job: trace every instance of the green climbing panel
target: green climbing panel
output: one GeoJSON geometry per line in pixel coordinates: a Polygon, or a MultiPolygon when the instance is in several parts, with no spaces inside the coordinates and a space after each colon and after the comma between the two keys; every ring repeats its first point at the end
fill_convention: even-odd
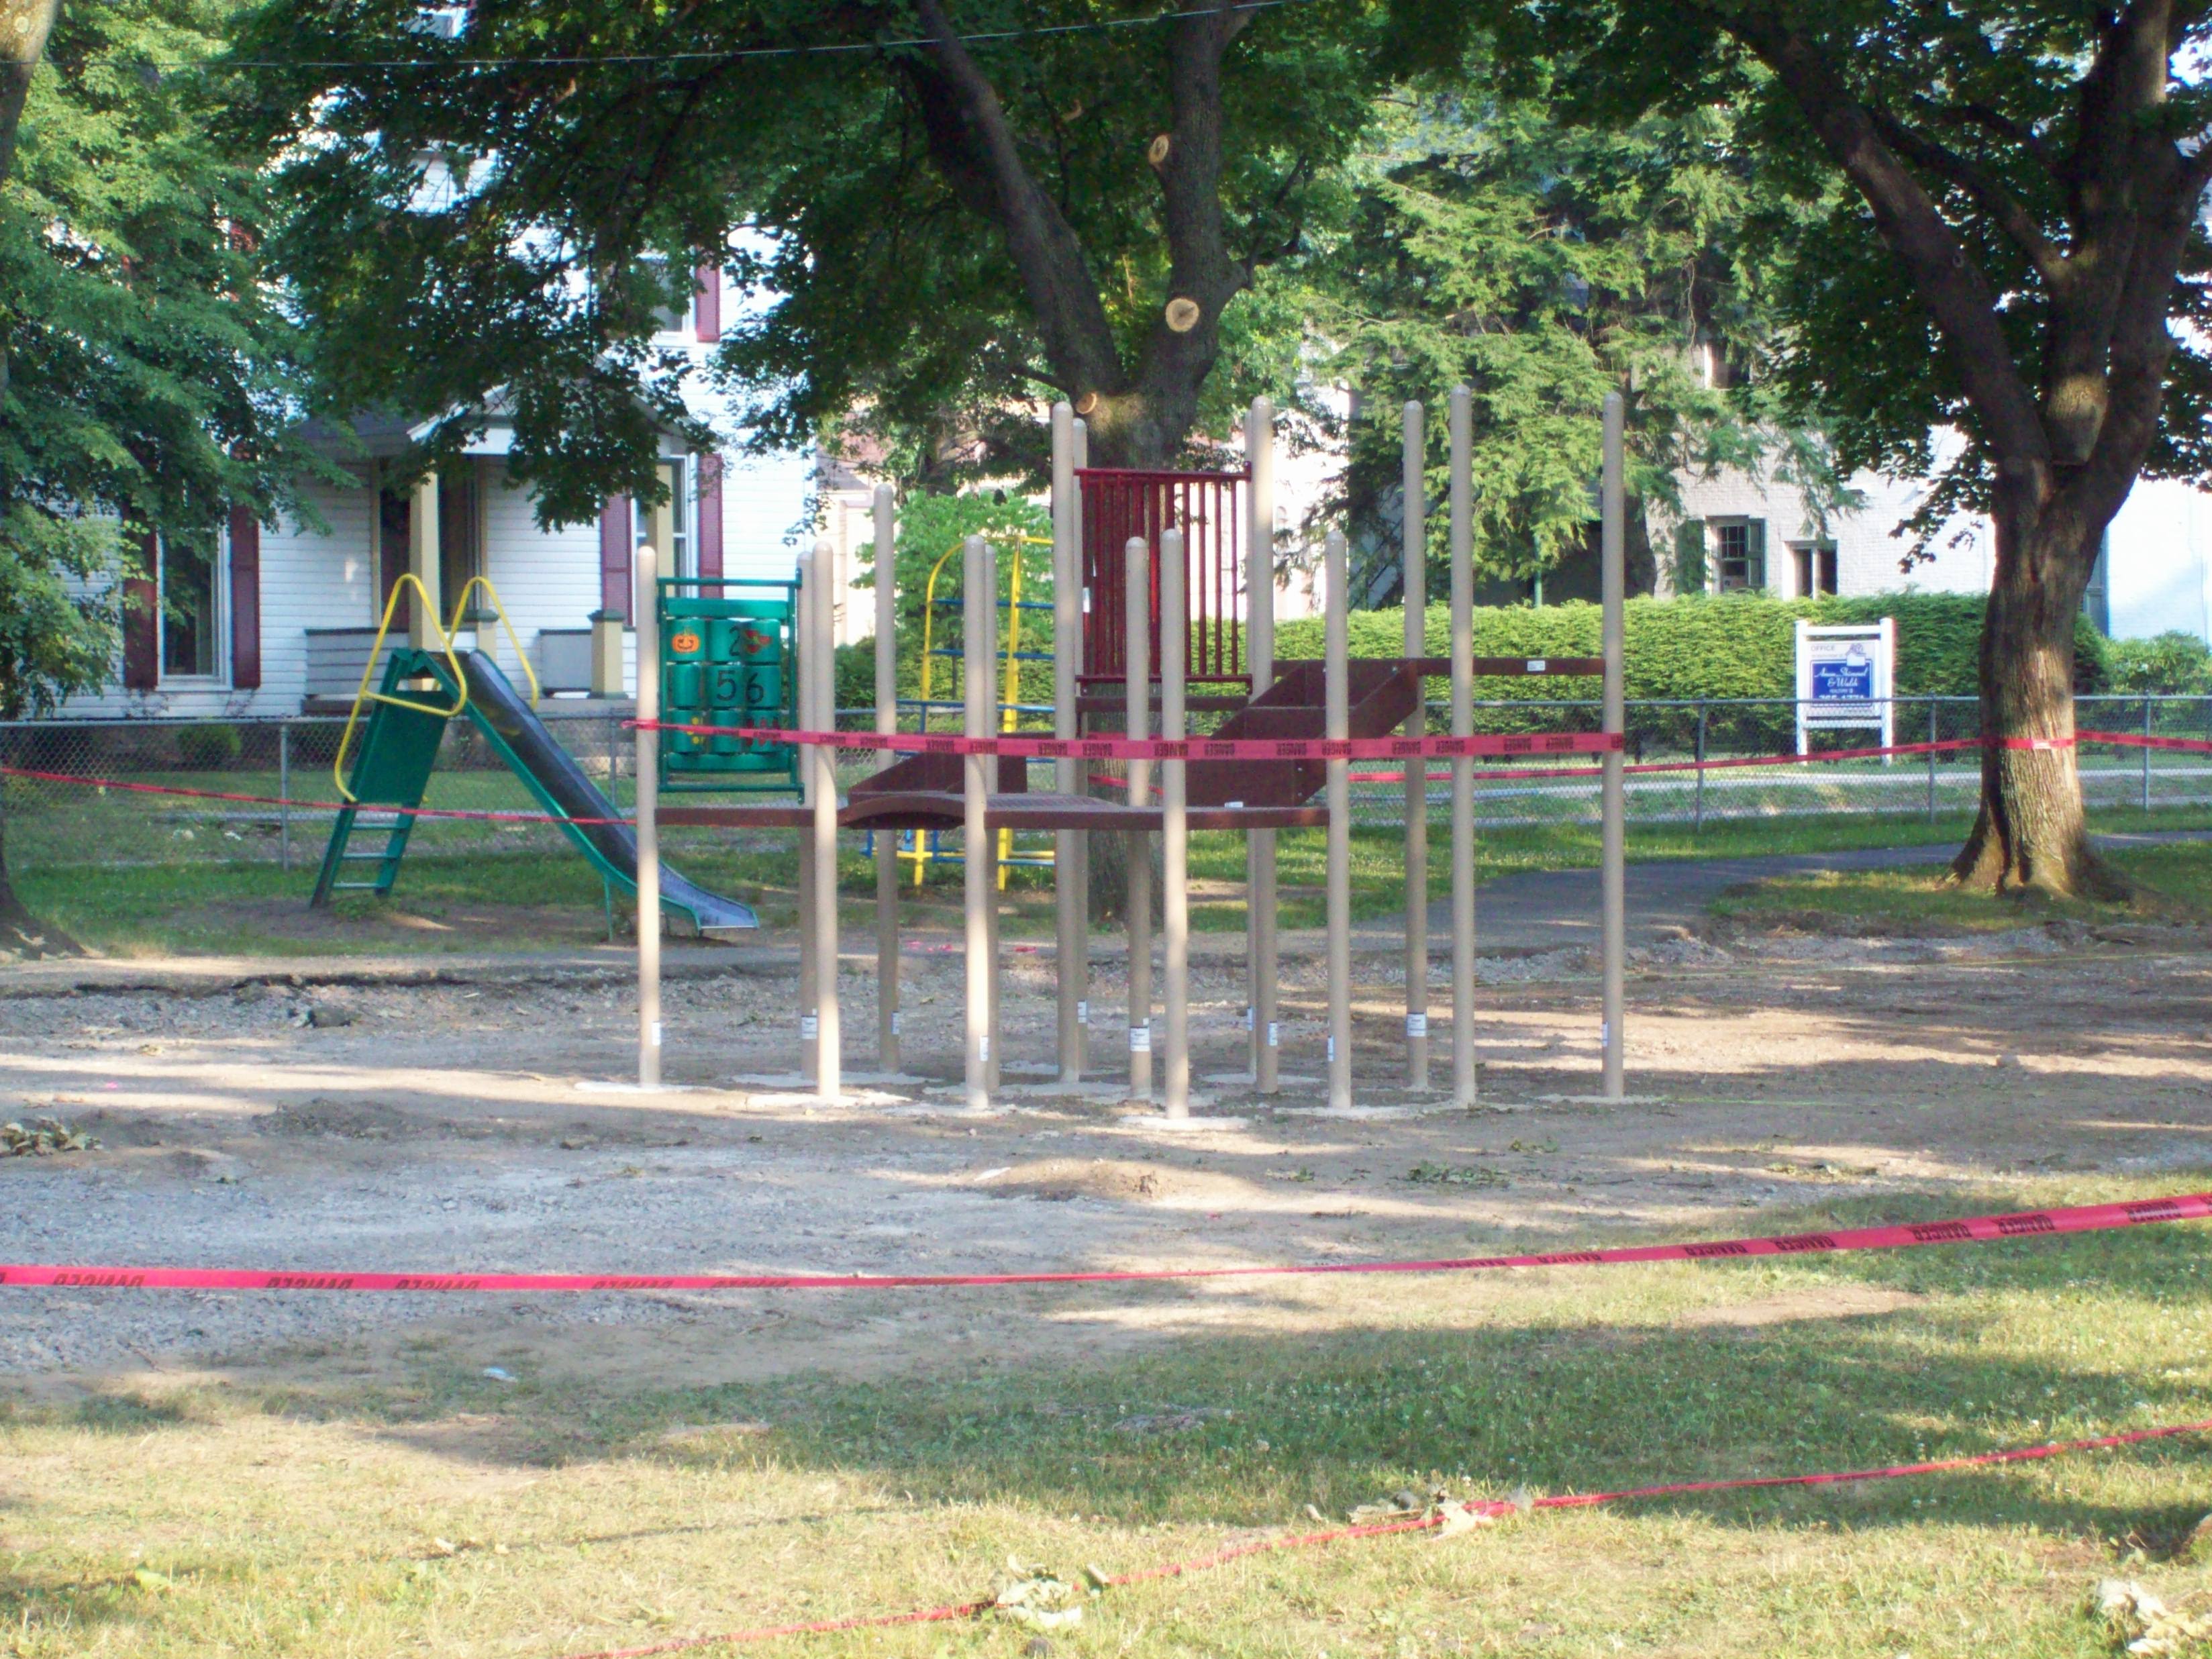
{"type": "MultiPolygon", "coordinates": [[[[661,644],[662,720],[671,724],[792,729],[797,726],[795,583],[733,579],[684,578],[660,580],[659,636],[661,644]]],[[[730,734],[699,734],[666,732],[659,748],[661,781],[666,790],[796,791],[799,786],[796,746],[730,734]]]]}

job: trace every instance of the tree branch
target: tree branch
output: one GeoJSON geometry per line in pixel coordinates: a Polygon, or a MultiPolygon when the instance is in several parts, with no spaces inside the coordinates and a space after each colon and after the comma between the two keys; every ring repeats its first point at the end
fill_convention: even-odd
{"type": "Polygon", "coordinates": [[[2007,116],[1991,106],[1976,100],[1942,111],[1942,118],[1953,124],[1978,125],[2000,137],[2016,143],[2053,178],[2057,177],[2062,163],[2031,126],[2007,116]]]}
{"type": "Polygon", "coordinates": [[[1881,139],[1869,115],[1832,63],[1778,10],[1763,5],[1754,9],[1720,12],[1717,21],[1772,70],[1830,155],[1866,201],[1885,243],[1899,257],[1950,351],[1957,374],[1987,433],[2001,471],[2021,465],[2039,471],[2049,460],[2049,447],[2033,395],[2014,363],[1989,283],[1914,177],[1881,139]]]}
{"type": "Polygon", "coordinates": [[[1869,119],[1885,143],[1910,162],[1965,190],[2029,261],[2044,282],[2055,290],[2063,288],[2072,274],[2064,253],[2043,232],[2022,202],[1991,173],[1973,161],[1910,128],[1900,118],[1877,106],[1869,110],[1869,119]]]}
{"type": "Polygon", "coordinates": [[[1037,323],[1048,357],[1066,386],[1084,391],[1117,389],[1124,378],[1112,331],[1079,240],[1063,215],[1030,176],[999,96],[949,22],[939,0],[920,0],[919,15],[929,39],[927,58],[949,97],[933,105],[930,88],[917,83],[933,155],[975,183],[988,185],[993,210],[1037,323]]]}

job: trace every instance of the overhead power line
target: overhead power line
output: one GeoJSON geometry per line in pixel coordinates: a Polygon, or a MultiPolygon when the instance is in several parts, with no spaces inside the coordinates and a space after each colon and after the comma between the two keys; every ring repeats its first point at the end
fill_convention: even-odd
{"type": "MultiPolygon", "coordinates": [[[[251,70],[487,70],[507,68],[581,68],[858,54],[936,45],[929,36],[712,50],[628,53],[314,59],[188,59],[152,65],[164,71],[190,69],[251,70]]],[[[1252,12],[1311,2],[1308,0],[1237,0],[1224,7],[1188,7],[1140,16],[1019,27],[957,35],[960,44],[970,45],[1157,26],[1161,23],[1228,12],[1252,12]]]]}

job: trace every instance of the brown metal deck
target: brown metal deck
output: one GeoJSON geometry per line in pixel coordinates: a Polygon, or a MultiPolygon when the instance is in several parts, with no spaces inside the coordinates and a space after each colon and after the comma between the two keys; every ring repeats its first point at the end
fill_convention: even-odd
{"type": "MultiPolygon", "coordinates": [[[[1156,833],[1163,827],[1160,808],[1136,806],[1091,797],[1044,793],[1017,793],[990,795],[985,819],[988,829],[1156,833]]],[[[918,790],[855,796],[839,808],[839,829],[954,830],[964,824],[964,797],[956,793],[918,790]]],[[[663,826],[744,829],[799,829],[813,822],[811,809],[790,801],[706,806],[664,805],[656,817],[663,826]]],[[[1190,830],[1242,831],[1325,826],[1327,806],[1317,804],[1256,806],[1192,806],[1187,814],[1190,830]]]]}

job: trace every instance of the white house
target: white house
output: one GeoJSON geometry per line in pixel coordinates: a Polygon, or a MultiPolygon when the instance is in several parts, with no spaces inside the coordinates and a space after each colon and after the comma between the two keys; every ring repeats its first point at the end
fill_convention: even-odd
{"type": "MultiPolygon", "coordinates": [[[[1952,519],[1929,544],[1929,558],[1904,566],[1911,541],[1899,532],[1925,496],[1927,483],[1863,474],[1850,480],[1862,504],[1820,521],[1795,485],[1729,471],[1711,478],[1686,476],[1679,480],[1683,515],[1673,523],[1653,523],[1660,592],[1680,592],[1686,582],[1711,591],[1763,590],[1789,598],[1911,591],[1987,592],[1992,575],[1995,534],[1984,516],[1966,514],[1952,519]]],[[[2138,482],[2108,532],[2106,550],[2084,604],[2100,627],[2117,637],[2143,637],[2178,629],[2212,641],[2212,495],[2180,481],[2145,481],[2138,482]]]]}
{"type": "MultiPolygon", "coordinates": [[[[283,715],[350,700],[360,681],[388,595],[409,565],[415,515],[431,514],[437,527],[434,586],[448,609],[472,577],[488,580],[547,692],[579,695],[589,690],[590,631],[594,612],[630,613],[633,545],[645,530],[625,496],[608,501],[597,523],[545,532],[534,524],[530,495],[507,477],[511,427],[495,414],[459,465],[409,491],[386,487],[381,474],[426,428],[401,420],[358,421],[339,454],[354,486],[313,485],[304,493],[325,524],[264,526],[240,511],[222,532],[199,544],[163,543],[145,550],[150,577],[133,582],[117,683],[96,695],[69,699],[62,717],[283,715]]],[[[674,494],[669,525],[676,574],[790,580],[811,505],[815,460],[803,453],[765,458],[684,453],[672,437],[661,462],[674,494]]],[[[691,307],[667,322],[658,345],[686,347],[702,363],[719,339],[726,301],[741,301],[721,273],[704,269],[691,307]]],[[[487,617],[478,640],[512,675],[520,671],[505,628],[487,617]]],[[[694,407],[726,429],[726,412],[700,392],[694,407]]]]}

